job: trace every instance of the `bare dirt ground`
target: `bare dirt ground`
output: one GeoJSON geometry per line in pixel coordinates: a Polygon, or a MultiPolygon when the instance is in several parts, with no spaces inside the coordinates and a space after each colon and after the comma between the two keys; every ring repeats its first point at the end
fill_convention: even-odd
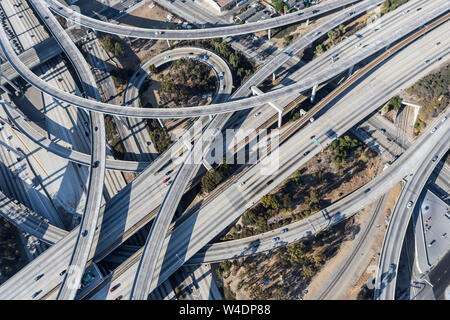
{"type": "MultiPolygon", "coordinates": [[[[356,300],[360,291],[370,277],[374,276],[374,266],[378,265],[379,255],[387,226],[386,217],[390,217],[391,214],[401,190],[401,186],[399,183],[390,191],[384,207],[379,219],[373,225],[377,227],[374,236],[369,239],[368,253],[364,256],[360,257],[356,262],[358,273],[340,279],[345,280],[337,284],[341,290],[331,298],[333,299],[352,300],[356,300]]],[[[339,249],[338,253],[333,258],[327,262],[319,273],[314,276],[308,288],[308,293],[305,297],[306,299],[317,298],[316,292],[325,285],[332,275],[332,272],[341,267],[346,260],[346,257],[353,244],[358,239],[355,239],[344,242],[339,249]]],[[[354,216],[356,224],[362,226],[370,216],[372,205],[354,216]]]]}

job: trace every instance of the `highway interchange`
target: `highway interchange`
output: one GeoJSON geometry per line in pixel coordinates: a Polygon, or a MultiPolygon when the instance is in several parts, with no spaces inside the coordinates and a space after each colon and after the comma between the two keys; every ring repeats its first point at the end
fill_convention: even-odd
{"type": "MultiPolygon", "coordinates": [[[[242,255],[251,254],[271,249],[274,245],[270,240],[278,230],[254,237],[226,244],[207,244],[248,207],[282,181],[297,168],[292,166],[293,161],[298,166],[321,150],[309,138],[313,133],[324,147],[330,142],[325,133],[331,128],[340,136],[402,88],[430,70],[441,59],[445,62],[448,58],[448,39],[442,36],[448,28],[447,22],[417,41],[428,41],[432,43],[441,42],[441,47],[430,46],[427,51],[413,50],[415,43],[406,49],[412,52],[405,63],[395,65],[398,70],[389,81],[371,80],[375,73],[362,80],[361,85],[366,81],[373,92],[363,89],[355,90],[356,97],[348,96],[354,103],[345,105],[345,98],[329,108],[325,108],[331,119],[327,119],[322,115],[308,126],[308,133],[303,130],[296,132],[278,150],[281,162],[277,177],[270,182],[268,176],[261,176],[260,171],[264,161],[254,165],[218,195],[175,227],[169,237],[165,237],[179,201],[200,164],[193,164],[186,161],[179,166],[172,164],[176,171],[173,184],[168,188],[157,183],[152,189],[146,190],[146,194],[154,192],[154,197],[147,202],[144,212],[151,212],[155,219],[145,247],[124,263],[127,268],[119,268],[121,272],[114,272],[109,280],[98,287],[91,297],[95,299],[113,298],[107,290],[116,283],[122,283],[114,294],[144,300],[152,290],[185,262],[198,259],[195,263],[219,261],[242,255]],[[370,102],[370,108],[353,113],[351,118],[344,113],[356,104],[354,100],[370,102]],[[223,219],[213,217],[221,212],[230,212],[223,219]],[[431,56],[433,63],[424,66],[423,60],[431,56]],[[141,286],[135,294],[133,284],[141,286]],[[306,150],[311,151],[307,157],[301,156],[306,150]],[[139,272],[141,264],[146,264],[143,272],[139,272]],[[228,202],[228,207],[223,207],[223,201],[228,202]],[[191,234],[190,240],[186,240],[186,234],[191,234]],[[237,185],[241,181],[245,182],[245,186],[237,185]],[[153,255],[145,255],[146,249],[153,255]],[[259,246],[253,246],[256,239],[259,246]],[[388,86],[395,82],[398,86],[388,86]],[[154,214],[160,204],[158,214],[154,214]],[[210,217],[203,216],[207,211],[210,217]],[[210,220],[208,224],[200,222],[210,220]],[[374,86],[374,82],[382,84],[374,86]],[[147,244],[152,244],[149,250],[147,244]],[[138,257],[143,252],[142,258],[138,257]],[[367,96],[360,94],[364,92],[367,96]]],[[[338,62],[330,66],[329,59],[330,53],[317,62],[316,68],[322,62],[323,72],[319,69],[314,76],[257,97],[241,99],[250,93],[250,88],[259,84],[294,55],[319,38],[329,30],[350,18],[356,12],[362,12],[382,2],[365,0],[353,8],[321,25],[287,47],[262,67],[230,97],[232,102],[214,104],[204,107],[194,107],[187,111],[180,108],[170,111],[151,109],[146,113],[144,109],[128,108],[130,112],[116,106],[77,97],[47,85],[29,71],[25,65],[18,60],[10,47],[2,30],[0,38],[5,55],[18,73],[39,89],[61,100],[89,110],[103,112],[130,117],[178,118],[192,116],[220,114],[209,123],[203,117],[195,122],[205,128],[222,128],[231,116],[230,112],[257,106],[262,106],[269,102],[292,96],[318,85],[345,71],[375,53],[416,30],[424,23],[432,20],[448,12],[449,6],[445,1],[436,1],[431,4],[413,0],[412,6],[419,6],[423,10],[420,14],[421,22],[414,18],[413,11],[410,17],[403,17],[397,11],[397,18],[405,20],[400,23],[390,25],[389,19],[395,17],[387,15],[381,31],[368,28],[368,32],[371,37],[360,49],[350,43],[355,39],[348,39],[350,44],[345,48],[345,42],[342,43],[338,62]],[[397,32],[388,32],[390,27],[397,32]],[[182,110],[184,114],[175,114],[182,110]],[[86,106],[86,102],[93,106],[86,106]]],[[[120,229],[124,240],[123,233],[135,224],[127,220],[116,226],[116,237],[106,236],[106,220],[102,220],[101,231],[96,233],[99,218],[107,213],[108,208],[118,213],[117,203],[121,198],[135,204],[138,195],[144,200],[145,194],[134,193],[133,186],[147,180],[146,176],[153,175],[159,180],[162,174],[158,172],[171,154],[167,151],[148,166],[146,170],[134,181],[122,190],[117,197],[105,206],[100,207],[102,187],[93,183],[103,184],[104,167],[117,170],[140,170],[146,167],[149,163],[121,161],[105,158],[105,143],[103,123],[99,120],[101,113],[91,112],[92,121],[98,121],[91,128],[91,132],[98,132],[99,136],[93,134],[91,156],[59,147],[49,142],[39,142],[45,147],[66,158],[91,166],[91,182],[95,191],[87,193],[91,198],[86,203],[86,210],[80,228],[72,231],[66,237],[37,258],[45,261],[43,256],[59,252],[81,252],[83,257],[74,264],[83,270],[95,255],[104,256],[119,244],[114,242],[120,229]],[[85,242],[77,245],[82,234],[89,228],[85,242]],[[100,240],[102,232],[105,239],[110,237],[109,243],[100,240]],[[93,179],[94,174],[98,175],[93,179]]],[[[344,219],[374,201],[389,189],[385,177],[389,175],[391,183],[396,183],[403,177],[405,168],[413,168],[423,156],[413,147],[407,150],[389,169],[368,184],[372,186],[369,196],[360,190],[341,200],[327,209],[328,217],[321,212],[311,217],[308,223],[304,221],[293,225],[276,246],[298,241],[298,234],[309,236],[330,225],[330,219],[335,223],[344,219]]],[[[71,256],[59,254],[60,259],[47,262],[45,282],[47,287],[42,286],[42,281],[38,284],[17,275],[0,287],[0,298],[11,298],[12,289],[16,292],[14,299],[29,297],[31,292],[40,292],[46,298],[55,297],[55,289],[62,283],[58,297],[65,290],[69,290],[60,298],[67,299],[74,299],[77,287],[65,288],[65,280],[68,275],[61,279],[56,271],[73,264],[71,256]],[[20,283],[28,288],[19,289],[20,283]]],[[[85,89],[87,96],[100,100],[92,75],[84,59],[71,41],[63,45],[64,34],[53,33],[74,65],[82,82],[92,86],[85,89]]],[[[448,140],[445,135],[448,131],[448,121],[439,126],[444,128],[434,134],[424,133],[415,143],[420,146],[429,148],[438,146],[444,150],[449,146],[438,145],[448,140]]],[[[11,119],[22,131],[30,133],[26,123],[5,101],[3,105],[11,115],[11,119]]],[[[377,70],[377,74],[384,80],[383,68],[393,65],[396,58],[401,61],[401,55],[406,53],[400,52],[399,57],[395,57],[377,70]]],[[[43,264],[36,271],[30,264],[21,271],[30,270],[27,278],[32,279],[33,275],[43,273],[43,264]]],[[[176,57],[174,50],[170,51],[170,58],[164,59],[164,54],[156,57],[155,64],[164,63],[176,57]]],[[[124,35],[121,25],[117,30],[116,25],[108,24],[108,32],[124,35]]],[[[46,9],[42,19],[54,24],[55,20],[46,9]]],[[[139,36],[152,38],[155,30],[137,30],[144,33],[139,36]]],[[[197,151],[198,140],[185,155],[185,160],[192,152],[197,151]]],[[[51,31],[64,32],[61,27],[47,25],[51,31]]],[[[172,148],[177,151],[183,147],[183,142],[176,142],[172,148]]],[[[173,35],[168,31],[155,38],[169,38],[173,35]]],[[[223,99],[227,99],[232,86],[225,85],[227,93],[223,99]]],[[[84,25],[93,22],[87,18],[81,18],[84,25]]],[[[37,133],[32,135],[37,142],[41,140],[37,133]]],[[[97,30],[102,30],[104,24],[96,25],[97,30]]],[[[65,10],[57,9],[53,5],[52,9],[61,13],[65,10]]],[[[244,29],[238,32],[255,32],[244,29]]],[[[261,27],[249,26],[250,30],[261,27]]],[[[215,27],[207,32],[216,32],[215,27]]],[[[430,176],[424,173],[422,179],[430,176]]],[[[231,81],[227,73],[226,81],[231,81]]],[[[130,207],[129,214],[135,211],[130,207]]],[[[324,8],[321,13],[331,9],[324,8]]],[[[207,31],[197,30],[199,34],[207,31]]],[[[181,57],[186,54],[182,49],[181,57]]],[[[186,48],[190,53],[194,49],[186,48]]],[[[303,72],[307,73],[308,65],[303,72]]],[[[196,128],[193,125],[189,132],[196,128]]],[[[274,25],[281,22],[273,21],[274,25]]],[[[49,1],[50,6],[55,2],[49,1]]],[[[74,282],[79,283],[80,278],[74,282]]]]}

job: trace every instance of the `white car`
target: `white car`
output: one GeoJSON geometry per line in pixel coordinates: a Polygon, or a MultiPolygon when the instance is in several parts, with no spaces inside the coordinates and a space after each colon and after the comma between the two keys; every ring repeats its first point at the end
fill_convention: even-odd
{"type": "Polygon", "coordinates": [[[448,117],[444,116],[441,121],[442,122],[444,122],[448,119],[446,118],[448,117]]]}
{"type": "Polygon", "coordinates": [[[239,186],[242,187],[244,184],[245,186],[245,181],[244,181],[242,182],[241,182],[239,186]]]}
{"type": "Polygon", "coordinates": [[[413,201],[409,201],[407,205],[407,208],[411,208],[413,204],[413,201]]]}
{"type": "Polygon", "coordinates": [[[355,43],[355,48],[357,48],[361,46],[361,43],[357,43],[356,45],[355,43]]]}
{"type": "Polygon", "coordinates": [[[254,114],[254,116],[255,118],[259,116],[261,113],[262,112],[258,112],[254,114]]]}
{"type": "Polygon", "coordinates": [[[437,128],[435,127],[431,130],[431,134],[432,133],[436,132],[437,128]]]}

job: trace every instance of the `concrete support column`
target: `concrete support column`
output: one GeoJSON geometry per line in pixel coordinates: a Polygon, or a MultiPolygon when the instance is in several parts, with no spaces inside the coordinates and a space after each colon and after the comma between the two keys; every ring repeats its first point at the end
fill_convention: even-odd
{"type": "Polygon", "coordinates": [[[310,100],[312,104],[314,101],[314,97],[315,99],[316,91],[318,86],[319,85],[315,84],[312,90],[311,98],[310,100]]]}
{"type": "Polygon", "coordinates": [[[276,76],[275,71],[272,75],[272,81],[274,82],[276,78],[276,76]]]}
{"type": "Polygon", "coordinates": [[[202,162],[205,167],[208,171],[212,169],[213,169],[211,165],[204,159],[203,158],[202,162]]]}
{"type": "Polygon", "coordinates": [[[164,122],[159,118],[157,118],[158,121],[162,128],[166,128],[164,122]]]}
{"type": "Polygon", "coordinates": [[[131,46],[131,41],[130,37],[126,37],[130,46],[131,46]]]}
{"type": "Polygon", "coordinates": [[[169,49],[171,47],[169,39],[166,39],[169,49]]]}
{"type": "Polygon", "coordinates": [[[307,19],[306,24],[307,27],[309,24],[309,19],[307,19]]]}
{"type": "MultiPolygon", "coordinates": [[[[281,127],[282,123],[282,116],[283,110],[279,105],[274,102],[269,102],[269,105],[273,108],[278,112],[278,127],[281,127]]],[[[259,95],[263,93],[260,89],[255,86],[254,85],[251,89],[254,95],[259,95]]]]}
{"type": "Polygon", "coordinates": [[[349,68],[348,73],[348,77],[350,77],[352,75],[354,67],[354,65],[353,65],[349,68]]]}
{"type": "Polygon", "coordinates": [[[271,38],[271,29],[268,29],[268,40],[272,39],[271,38]]]}
{"type": "Polygon", "coordinates": [[[11,95],[12,94],[5,86],[1,85],[0,84],[0,88],[5,92],[11,95]]]}
{"type": "Polygon", "coordinates": [[[10,85],[10,86],[16,90],[16,91],[21,92],[20,88],[18,87],[11,81],[5,77],[2,78],[10,85]]]}

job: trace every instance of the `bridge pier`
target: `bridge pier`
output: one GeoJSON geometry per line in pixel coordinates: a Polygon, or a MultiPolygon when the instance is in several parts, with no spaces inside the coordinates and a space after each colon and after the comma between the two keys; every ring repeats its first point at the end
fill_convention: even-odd
{"type": "Polygon", "coordinates": [[[166,39],[169,49],[171,47],[169,39],[166,39]]]}
{"type": "Polygon", "coordinates": [[[348,73],[348,77],[351,77],[352,74],[354,69],[354,65],[353,65],[349,68],[348,73]]]}
{"type": "Polygon", "coordinates": [[[306,24],[306,26],[308,26],[310,21],[308,20],[310,19],[307,19],[306,24]]]}
{"type": "Polygon", "coordinates": [[[271,38],[271,29],[268,29],[268,40],[272,39],[271,38]]]}
{"type": "MultiPolygon", "coordinates": [[[[273,102],[269,102],[269,105],[273,108],[278,112],[278,127],[281,127],[282,123],[282,118],[283,108],[282,108],[277,104],[273,102]]],[[[260,89],[255,86],[254,85],[251,89],[254,95],[259,95],[263,93],[260,89]]]]}
{"type": "Polygon", "coordinates": [[[0,88],[5,92],[11,95],[13,94],[3,85],[0,85],[0,88]]]}
{"type": "Polygon", "coordinates": [[[202,163],[208,171],[212,169],[213,169],[211,165],[204,159],[202,159],[202,163]]]}
{"type": "Polygon", "coordinates": [[[276,78],[276,76],[275,72],[273,72],[272,77],[272,81],[274,82],[276,78]]]}
{"type": "Polygon", "coordinates": [[[312,104],[314,101],[314,97],[315,99],[316,92],[318,85],[319,84],[315,84],[312,89],[311,99],[310,100],[312,104]]]}
{"type": "Polygon", "coordinates": [[[157,118],[158,121],[162,128],[166,128],[164,122],[159,118],[157,118]]]}

